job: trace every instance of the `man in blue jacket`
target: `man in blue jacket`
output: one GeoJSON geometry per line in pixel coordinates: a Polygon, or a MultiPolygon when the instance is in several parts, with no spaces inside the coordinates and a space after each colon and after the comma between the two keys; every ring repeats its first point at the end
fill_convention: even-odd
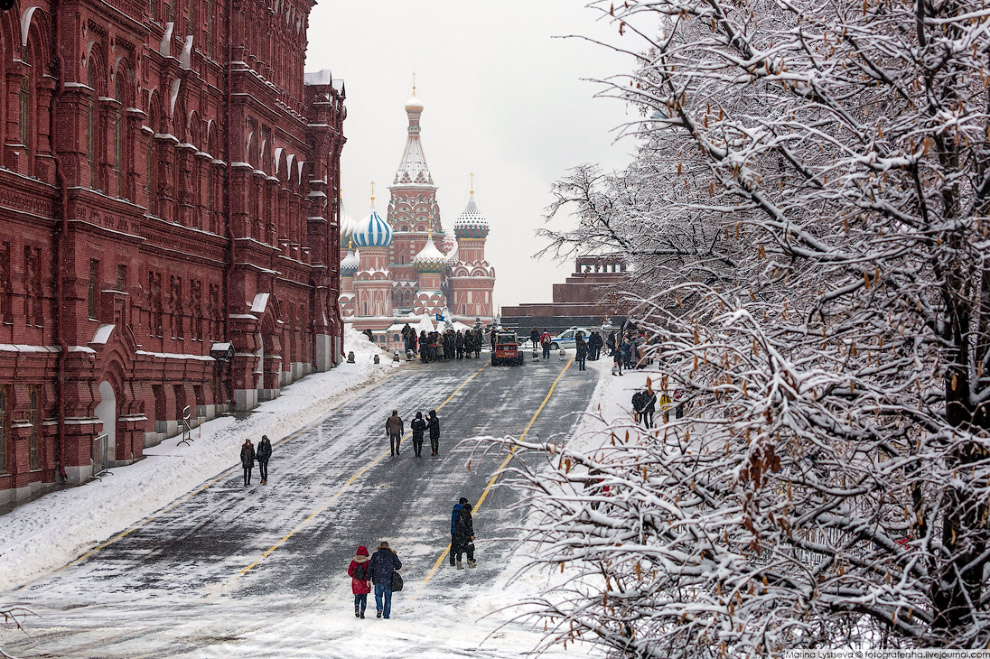
{"type": "Polygon", "coordinates": [[[455,561],[456,541],[455,541],[457,517],[459,512],[468,501],[465,497],[461,497],[458,503],[453,507],[451,517],[451,546],[449,554],[451,567],[455,566],[455,561]]]}
{"type": "Polygon", "coordinates": [[[394,571],[401,569],[402,565],[395,552],[390,549],[387,541],[382,541],[377,550],[371,557],[368,570],[375,589],[375,598],[378,618],[390,619],[391,599],[392,595],[391,582],[394,571]]]}

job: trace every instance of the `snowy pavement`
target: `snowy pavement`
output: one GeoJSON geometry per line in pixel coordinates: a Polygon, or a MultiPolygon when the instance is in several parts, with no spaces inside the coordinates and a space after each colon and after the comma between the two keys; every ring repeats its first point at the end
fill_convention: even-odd
{"type": "Polygon", "coordinates": [[[2,595],[3,605],[25,604],[41,616],[25,620],[30,636],[9,628],[0,633],[0,647],[19,657],[199,657],[258,656],[381,657],[520,656],[540,640],[534,632],[511,624],[496,630],[512,614],[499,611],[543,585],[530,578],[508,583],[518,557],[500,529],[523,522],[510,508],[517,496],[508,489],[491,488],[475,518],[480,566],[459,572],[439,561],[449,541],[449,509],[460,495],[477,502],[506,455],[475,451],[474,437],[528,434],[533,439],[571,434],[599,382],[596,368],[582,373],[568,363],[555,360],[497,369],[479,359],[432,365],[408,364],[386,377],[391,365],[371,369],[361,354],[349,398],[333,387],[336,378],[347,378],[347,369],[302,380],[243,421],[217,420],[192,447],[201,453],[191,462],[174,440],[161,444],[155,456],[90,486],[52,495],[17,509],[2,532],[12,540],[0,560],[0,584],[25,586],[2,595]],[[407,589],[394,597],[392,621],[354,619],[346,567],[358,544],[372,546],[386,538],[403,561],[407,589]],[[399,457],[389,457],[383,424],[392,407],[409,423],[415,411],[437,409],[443,429],[440,456],[415,458],[408,438],[399,457]],[[257,439],[265,429],[275,442],[268,486],[243,487],[236,450],[245,436],[257,439]],[[53,557],[11,560],[42,549],[46,537],[53,543],[53,557]],[[73,494],[91,505],[90,518],[74,508],[73,494]],[[50,568],[73,563],[51,575],[50,568]]]}

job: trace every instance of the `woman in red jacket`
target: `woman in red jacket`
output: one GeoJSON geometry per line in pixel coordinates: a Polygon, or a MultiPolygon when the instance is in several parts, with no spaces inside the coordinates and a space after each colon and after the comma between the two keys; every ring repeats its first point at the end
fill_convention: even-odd
{"type": "Polygon", "coordinates": [[[359,546],[356,555],[348,567],[348,574],[352,579],[352,591],[354,595],[355,609],[355,616],[364,619],[368,595],[371,591],[371,576],[368,569],[369,557],[369,550],[364,546],[359,546]]]}

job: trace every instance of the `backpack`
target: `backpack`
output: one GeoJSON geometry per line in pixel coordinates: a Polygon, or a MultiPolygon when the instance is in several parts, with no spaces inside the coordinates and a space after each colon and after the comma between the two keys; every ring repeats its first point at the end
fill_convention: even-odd
{"type": "Polygon", "coordinates": [[[355,568],[353,578],[357,580],[362,581],[367,580],[367,569],[365,564],[358,564],[355,568]]]}

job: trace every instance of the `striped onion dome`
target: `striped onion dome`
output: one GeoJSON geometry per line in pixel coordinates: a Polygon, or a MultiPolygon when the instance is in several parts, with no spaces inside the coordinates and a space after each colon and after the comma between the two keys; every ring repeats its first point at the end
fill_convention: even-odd
{"type": "Polygon", "coordinates": [[[341,276],[353,276],[359,268],[360,264],[359,252],[356,252],[350,247],[348,253],[345,258],[341,260],[340,266],[341,276]]]}
{"type": "Polygon", "coordinates": [[[487,220],[480,211],[474,199],[473,190],[470,199],[464,210],[458,217],[454,225],[454,234],[459,239],[465,238],[472,239],[486,238],[489,232],[489,225],[487,220]]]}
{"type": "Polygon", "coordinates": [[[356,224],[356,222],[352,216],[347,212],[342,199],[340,201],[340,245],[348,244],[352,238],[356,224]]]}
{"type": "Polygon", "coordinates": [[[353,242],[359,247],[386,247],[391,244],[393,233],[388,223],[379,216],[373,204],[368,215],[364,220],[358,221],[353,234],[353,242]]]}
{"type": "Polygon", "coordinates": [[[422,273],[442,273],[446,265],[446,256],[441,252],[437,248],[432,238],[432,233],[430,233],[425,246],[413,259],[413,265],[417,272],[422,273]]]}

